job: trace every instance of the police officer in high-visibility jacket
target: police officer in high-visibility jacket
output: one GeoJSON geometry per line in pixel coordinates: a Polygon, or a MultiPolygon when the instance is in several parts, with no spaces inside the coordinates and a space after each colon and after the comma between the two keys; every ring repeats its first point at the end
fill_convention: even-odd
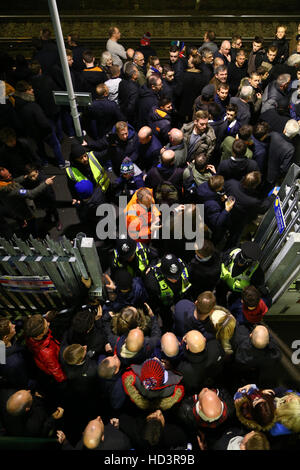
{"type": "Polygon", "coordinates": [[[117,268],[124,268],[134,276],[141,276],[144,274],[150,263],[157,255],[153,249],[150,249],[143,244],[134,240],[128,236],[124,235],[119,237],[116,241],[116,247],[113,252],[113,257],[111,265],[112,274],[117,268]]]}
{"type": "Polygon", "coordinates": [[[170,307],[181,299],[184,298],[190,298],[191,286],[187,268],[184,262],[179,258],[172,254],[165,254],[159,263],[149,268],[145,273],[144,284],[148,292],[151,306],[154,312],[160,314],[163,320],[166,331],[171,327],[173,322],[170,307]]]}
{"type": "Polygon", "coordinates": [[[262,296],[267,294],[267,289],[265,285],[264,273],[259,264],[262,255],[261,250],[258,244],[250,241],[246,241],[238,248],[231,249],[224,253],[221,266],[221,274],[220,278],[227,287],[226,291],[230,290],[235,294],[234,297],[240,296],[243,289],[251,284],[261,291],[262,296]]]}
{"type": "Polygon", "coordinates": [[[94,151],[89,151],[83,146],[78,143],[74,143],[71,147],[70,162],[71,163],[70,167],[66,168],[66,172],[68,177],[68,184],[73,200],[74,205],[77,201],[77,194],[75,190],[75,184],[83,180],[88,180],[92,182],[95,188],[99,187],[103,193],[107,195],[110,187],[110,180],[103,166],[99,162],[94,151]]]}

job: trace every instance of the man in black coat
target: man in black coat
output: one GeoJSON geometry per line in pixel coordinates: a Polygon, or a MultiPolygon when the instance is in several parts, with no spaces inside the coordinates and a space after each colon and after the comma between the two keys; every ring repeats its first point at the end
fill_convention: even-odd
{"type": "Polygon", "coordinates": [[[183,357],[176,368],[177,371],[182,374],[186,395],[197,393],[199,389],[209,384],[220,375],[222,371],[225,353],[220,343],[216,339],[212,339],[207,342],[205,338],[198,330],[190,330],[183,338],[183,357]]]}
{"type": "Polygon", "coordinates": [[[49,29],[45,28],[40,31],[40,36],[39,40],[35,41],[35,43],[37,50],[33,55],[33,59],[38,60],[42,67],[44,73],[51,73],[53,67],[59,64],[60,60],[57,46],[54,40],[51,39],[51,33],[49,29]]]}
{"type": "Polygon", "coordinates": [[[293,140],[299,133],[299,127],[297,121],[293,120],[289,120],[286,124],[282,135],[277,132],[270,132],[270,142],[268,154],[268,159],[266,181],[267,179],[266,187],[266,191],[271,189],[275,185],[277,181],[280,182],[286,174],[292,162],[295,152],[295,148],[293,144],[293,140]]]}
{"type": "Polygon", "coordinates": [[[61,419],[64,413],[63,408],[59,407],[51,414],[46,408],[44,398],[36,391],[34,395],[28,390],[23,390],[1,389],[1,416],[4,427],[8,436],[23,437],[50,437],[56,426],[56,420],[61,419]]]}
{"type": "Polygon", "coordinates": [[[81,440],[73,447],[67,440],[65,434],[61,431],[57,431],[57,435],[59,443],[62,444],[62,450],[102,450],[106,451],[117,450],[128,450],[132,447],[129,439],[125,434],[110,423],[105,426],[100,416],[97,417],[89,422],[83,432],[81,440]]]}
{"type": "Polygon", "coordinates": [[[190,280],[194,297],[195,299],[201,292],[208,291],[213,291],[219,279],[221,271],[221,260],[220,253],[215,248],[211,240],[205,239],[201,249],[196,249],[194,258],[189,262],[188,268],[190,280]]]}
{"type": "Polygon", "coordinates": [[[141,128],[142,126],[149,125],[148,118],[149,114],[151,110],[154,106],[158,106],[158,102],[160,97],[160,93],[162,88],[162,81],[159,74],[152,74],[147,80],[147,84],[142,86],[139,93],[138,108],[138,128],[141,128]]]}
{"type": "Polygon", "coordinates": [[[224,185],[225,192],[228,196],[230,195],[235,198],[235,203],[231,213],[230,246],[236,245],[245,226],[257,217],[257,215],[265,213],[274,201],[278,192],[276,190],[270,197],[262,198],[257,188],[261,185],[261,173],[257,171],[249,173],[240,181],[233,179],[227,180],[224,185]]]}
{"type": "Polygon", "coordinates": [[[274,380],[274,369],[280,362],[282,353],[278,345],[270,334],[266,326],[260,325],[255,326],[251,332],[248,327],[244,325],[240,325],[235,331],[232,342],[234,353],[234,363],[238,366],[238,370],[242,373],[252,372],[251,378],[254,378],[254,373],[258,383],[264,382],[265,386],[269,384],[268,380],[274,380]]]}
{"type": "Polygon", "coordinates": [[[138,138],[139,142],[138,147],[138,158],[137,163],[141,169],[149,170],[153,166],[158,163],[160,154],[162,147],[162,145],[158,138],[153,134],[151,127],[147,126],[143,126],[138,133],[138,138]]]}
{"type": "Polygon", "coordinates": [[[31,85],[25,81],[21,81],[16,84],[15,101],[15,108],[22,123],[24,132],[25,135],[33,139],[36,143],[38,149],[39,155],[44,163],[48,162],[44,143],[45,142],[51,146],[60,168],[65,168],[65,162],[58,139],[50,122],[43,110],[38,103],[35,102],[35,97],[33,89],[31,85]]]}
{"type": "Polygon", "coordinates": [[[124,121],[125,117],[121,111],[119,107],[115,102],[108,99],[109,91],[108,86],[102,83],[96,86],[95,98],[92,103],[87,109],[86,115],[90,121],[91,136],[96,140],[101,138],[112,129],[115,124],[119,121],[124,121]]]}
{"type": "Polygon", "coordinates": [[[0,141],[4,144],[0,149],[0,166],[7,168],[14,178],[24,175],[26,171],[25,166],[28,164],[34,164],[38,165],[41,163],[39,157],[28,139],[21,137],[17,137],[15,130],[9,127],[2,127],[0,131],[0,141]]]}
{"type": "Polygon", "coordinates": [[[181,186],[182,188],[183,169],[175,166],[175,154],[173,150],[165,150],[161,156],[161,161],[158,165],[154,166],[148,171],[147,176],[145,182],[146,187],[154,188],[154,192],[159,185],[166,181],[172,183],[180,192],[181,186]]]}
{"type": "Polygon", "coordinates": [[[82,70],[81,75],[82,82],[84,87],[84,91],[90,92],[94,98],[95,95],[96,87],[99,83],[103,83],[107,80],[107,76],[103,69],[95,64],[95,58],[91,50],[85,50],[82,57],[85,65],[85,68],[82,70]]]}
{"type": "Polygon", "coordinates": [[[233,142],[232,149],[232,154],[231,158],[221,161],[218,167],[217,173],[223,176],[225,180],[231,179],[235,179],[240,181],[247,173],[254,171],[260,171],[256,161],[247,158],[246,155],[247,146],[246,142],[241,139],[238,139],[233,142]]]}
{"type": "Polygon", "coordinates": [[[233,97],[236,95],[241,81],[243,78],[247,76],[247,64],[245,51],[241,48],[236,54],[235,61],[232,61],[228,66],[228,82],[230,86],[230,93],[233,97]]]}
{"type": "Polygon", "coordinates": [[[148,452],[155,451],[180,448],[185,449],[189,439],[187,435],[178,423],[170,421],[170,415],[168,415],[166,419],[161,410],[157,410],[145,416],[141,415],[135,416],[123,413],[120,416],[119,420],[113,419],[114,424],[119,426],[119,429],[125,433],[129,438],[135,450],[148,452]]]}
{"type": "Polygon", "coordinates": [[[90,357],[97,357],[105,352],[105,346],[107,343],[107,338],[103,329],[102,318],[102,310],[99,305],[97,313],[91,308],[84,308],[76,313],[73,318],[71,327],[66,330],[61,345],[61,353],[68,346],[74,344],[80,344],[83,346],[87,345],[87,351],[90,357]]]}
{"type": "Polygon", "coordinates": [[[139,86],[137,82],[138,76],[138,71],[136,66],[130,62],[125,65],[124,75],[124,79],[120,82],[118,94],[118,98],[119,104],[121,111],[126,117],[128,121],[132,126],[136,127],[138,121],[137,110],[137,105],[139,97],[139,86]]]}

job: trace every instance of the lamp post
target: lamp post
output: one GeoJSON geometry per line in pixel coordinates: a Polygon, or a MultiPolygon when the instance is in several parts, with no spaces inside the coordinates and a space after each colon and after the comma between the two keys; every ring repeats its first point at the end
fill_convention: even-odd
{"type": "Polygon", "coordinates": [[[65,46],[61,26],[59,15],[56,3],[56,0],[48,0],[48,4],[52,21],[53,26],[55,33],[61,64],[66,85],[67,89],[68,96],[68,100],[70,107],[75,129],[76,135],[81,143],[83,140],[82,131],[77,107],[76,98],[73,87],[71,76],[67,59],[65,46]]]}

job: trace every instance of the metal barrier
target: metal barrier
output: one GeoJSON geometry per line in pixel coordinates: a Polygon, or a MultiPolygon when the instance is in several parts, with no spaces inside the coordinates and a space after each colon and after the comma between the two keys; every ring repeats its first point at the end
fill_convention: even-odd
{"type": "Polygon", "coordinates": [[[11,316],[16,320],[19,316],[29,315],[38,312],[43,313],[51,309],[61,309],[77,303],[86,293],[86,288],[81,280],[91,279],[91,285],[88,295],[101,297],[102,293],[102,271],[95,245],[94,239],[85,237],[84,234],[79,234],[72,243],[64,236],[59,243],[48,237],[43,242],[32,237],[26,242],[14,236],[11,242],[0,237],[0,313],[11,316]]]}
{"type": "Polygon", "coordinates": [[[287,312],[298,315],[300,314],[300,310],[297,305],[300,298],[298,283],[295,284],[300,275],[300,215],[299,204],[300,176],[300,168],[297,164],[292,164],[280,188],[278,195],[281,202],[282,215],[285,222],[285,228],[281,234],[278,228],[273,205],[265,215],[255,235],[254,241],[259,244],[263,252],[261,261],[261,265],[265,273],[266,284],[268,285],[274,306],[273,304],[269,312],[275,314],[287,312]],[[284,301],[284,296],[288,291],[290,294],[290,301],[284,301]]]}

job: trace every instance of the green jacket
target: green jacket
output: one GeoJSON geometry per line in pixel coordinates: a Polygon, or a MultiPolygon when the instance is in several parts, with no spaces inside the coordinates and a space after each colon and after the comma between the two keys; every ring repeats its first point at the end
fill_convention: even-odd
{"type": "MultiPolygon", "coordinates": [[[[224,160],[229,159],[232,155],[232,147],[233,143],[235,140],[235,138],[231,136],[227,136],[223,141],[220,147],[222,152],[221,157],[221,161],[224,160]]],[[[252,159],[253,156],[253,152],[247,146],[246,154],[245,156],[250,159],[252,159]]]]}

